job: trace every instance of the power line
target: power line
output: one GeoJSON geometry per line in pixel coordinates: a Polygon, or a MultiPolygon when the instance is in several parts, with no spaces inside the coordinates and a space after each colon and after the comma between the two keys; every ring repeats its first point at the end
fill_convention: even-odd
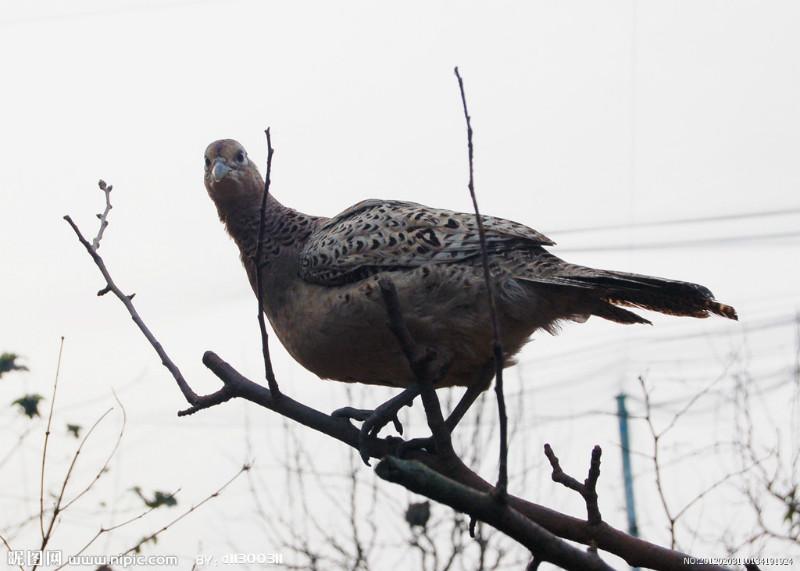
{"type": "MultiPolygon", "coordinates": [[[[661,334],[645,334],[632,336],[628,341],[650,344],[720,336],[750,334],[794,324],[797,319],[793,316],[776,316],[772,315],[763,319],[711,328],[698,332],[688,332],[688,323],[673,327],[684,331],[683,333],[673,332],[661,334]]],[[[555,361],[574,362],[576,356],[582,356],[592,352],[603,351],[617,347],[626,340],[620,339],[613,339],[594,343],[590,343],[574,349],[525,359],[521,364],[531,364],[534,368],[546,363],[555,361]]]]}
{"type": "Polygon", "coordinates": [[[678,241],[655,242],[635,244],[619,244],[592,246],[558,248],[558,253],[622,251],[637,250],[672,249],[714,246],[731,246],[755,242],[800,238],[800,231],[781,232],[762,234],[721,236],[717,237],[678,241]]]}
{"type": "Polygon", "coordinates": [[[651,221],[605,225],[590,226],[548,231],[549,234],[559,235],[590,232],[652,227],[688,224],[693,224],[709,222],[727,221],[782,216],[800,213],[800,207],[771,210],[744,213],[737,213],[687,218],[679,218],[651,221]]]}
{"type": "Polygon", "coordinates": [[[769,330],[793,324],[797,320],[792,316],[773,319],[767,319],[754,322],[740,322],[739,327],[734,330],[729,327],[716,327],[711,330],[700,331],[695,333],[691,333],[664,335],[654,337],[651,341],[659,343],[666,342],[681,341],[691,339],[710,337],[717,335],[723,335],[731,333],[740,333],[746,335],[755,332],[769,330]]]}
{"type": "MultiPolygon", "coordinates": [[[[523,386],[508,395],[511,398],[518,398],[528,394],[539,394],[546,392],[561,390],[573,390],[578,386],[595,381],[621,365],[619,359],[613,359],[599,367],[595,366],[590,372],[572,373],[544,384],[533,386],[523,386]]],[[[745,332],[763,331],[789,324],[796,323],[795,317],[781,319],[763,320],[745,332]]],[[[655,341],[673,341],[708,336],[714,336],[715,332],[705,332],[701,334],[661,337],[655,341]]],[[[616,345],[619,341],[613,341],[591,346],[583,351],[589,351],[616,345]]],[[[778,373],[770,373],[752,377],[757,379],[774,377],[778,373]]],[[[563,353],[559,355],[571,362],[575,354],[563,353]]],[[[717,334],[725,333],[720,330],[717,334]]],[[[558,354],[550,357],[558,357],[558,354]]]]}

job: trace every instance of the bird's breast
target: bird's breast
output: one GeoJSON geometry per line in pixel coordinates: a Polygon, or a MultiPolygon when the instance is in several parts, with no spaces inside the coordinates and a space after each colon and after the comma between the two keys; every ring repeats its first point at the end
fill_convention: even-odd
{"type": "MultiPolygon", "coordinates": [[[[433,348],[454,362],[442,386],[471,384],[474,373],[492,359],[491,325],[481,272],[425,267],[418,269],[384,273],[355,283],[332,287],[310,284],[298,278],[284,285],[280,295],[266,297],[267,314],[279,339],[287,350],[301,365],[321,378],[380,385],[404,387],[415,380],[396,338],[387,326],[388,316],[377,281],[381,275],[390,278],[395,285],[404,319],[417,343],[433,348]]],[[[531,333],[529,326],[516,331],[506,326],[508,347],[515,353],[531,333]]]]}

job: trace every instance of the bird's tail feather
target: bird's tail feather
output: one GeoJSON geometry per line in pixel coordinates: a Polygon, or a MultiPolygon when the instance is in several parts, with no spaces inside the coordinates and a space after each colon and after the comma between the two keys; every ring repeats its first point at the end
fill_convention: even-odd
{"type": "Polygon", "coordinates": [[[623,309],[619,306],[641,308],[671,315],[704,318],[712,313],[734,320],[739,319],[734,307],[717,302],[711,292],[703,286],[692,283],[623,272],[599,270],[570,264],[561,267],[557,272],[547,276],[519,276],[522,280],[551,286],[575,288],[581,291],[588,304],[591,314],[613,321],[624,323],[650,323],[647,320],[630,311],[623,309]]]}
{"type": "MultiPolygon", "coordinates": [[[[594,274],[569,276],[569,279],[588,285],[607,302],[616,306],[637,307],[672,315],[705,318],[711,313],[735,320],[739,319],[734,307],[717,302],[710,290],[698,284],[622,272],[593,270],[594,274]]],[[[594,313],[599,316],[609,318],[599,313],[594,313]]]]}

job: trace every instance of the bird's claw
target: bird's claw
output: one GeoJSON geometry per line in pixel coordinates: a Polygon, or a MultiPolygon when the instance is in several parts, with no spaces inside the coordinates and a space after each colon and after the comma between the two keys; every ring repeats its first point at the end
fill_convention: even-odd
{"type": "Polygon", "coordinates": [[[369,467],[368,439],[377,437],[380,430],[390,422],[399,434],[403,435],[403,427],[398,417],[398,412],[400,408],[390,401],[381,405],[374,410],[364,409],[357,409],[353,407],[344,407],[333,411],[332,416],[352,420],[361,421],[362,425],[359,432],[359,452],[364,463],[369,467]]]}
{"type": "Polygon", "coordinates": [[[403,427],[398,417],[399,411],[405,406],[411,406],[420,389],[418,385],[411,385],[398,394],[382,404],[373,410],[348,407],[338,409],[332,413],[332,416],[363,422],[359,434],[359,452],[366,465],[370,466],[368,448],[369,440],[377,437],[381,429],[391,422],[398,433],[403,435],[403,427]]]}
{"type": "Polygon", "coordinates": [[[362,422],[361,432],[366,432],[371,436],[376,436],[384,426],[391,422],[398,433],[403,435],[403,427],[397,415],[399,408],[392,406],[386,406],[390,403],[386,403],[373,410],[367,409],[357,409],[353,407],[343,407],[332,412],[332,416],[341,418],[345,418],[362,422]]]}

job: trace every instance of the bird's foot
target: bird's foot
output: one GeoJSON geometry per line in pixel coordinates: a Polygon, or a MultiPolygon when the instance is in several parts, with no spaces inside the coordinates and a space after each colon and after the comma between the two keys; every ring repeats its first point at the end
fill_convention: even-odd
{"type": "Polygon", "coordinates": [[[342,418],[363,422],[361,430],[368,432],[370,436],[376,436],[379,431],[391,421],[399,434],[403,434],[403,427],[397,415],[398,410],[384,410],[380,409],[388,403],[385,403],[374,410],[368,409],[359,409],[352,407],[345,407],[337,409],[332,412],[332,416],[342,418]]]}
{"type": "Polygon", "coordinates": [[[419,390],[415,385],[404,390],[403,392],[382,404],[373,410],[350,407],[345,407],[335,410],[331,415],[335,417],[345,418],[362,422],[359,435],[359,452],[365,464],[369,465],[367,445],[369,439],[376,437],[382,428],[391,422],[398,433],[403,435],[403,427],[398,417],[398,412],[405,406],[410,406],[415,397],[419,394],[419,390]]]}

